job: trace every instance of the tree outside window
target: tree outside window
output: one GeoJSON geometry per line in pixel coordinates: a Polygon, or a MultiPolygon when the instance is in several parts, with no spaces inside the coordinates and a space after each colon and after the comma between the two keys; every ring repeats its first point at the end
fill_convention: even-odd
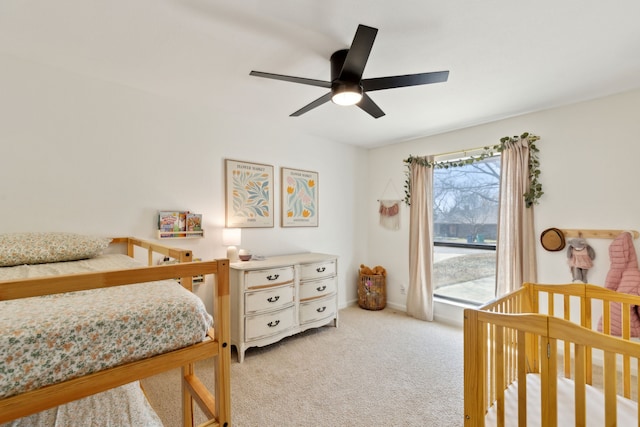
{"type": "Polygon", "coordinates": [[[434,287],[436,296],[448,299],[475,304],[481,304],[493,298],[495,294],[495,249],[496,245],[500,178],[500,155],[473,162],[463,166],[434,169],[433,207],[434,245],[434,287]]]}

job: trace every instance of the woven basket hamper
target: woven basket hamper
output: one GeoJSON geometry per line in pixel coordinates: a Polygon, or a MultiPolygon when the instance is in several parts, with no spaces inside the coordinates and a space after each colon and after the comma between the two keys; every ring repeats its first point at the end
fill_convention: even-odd
{"type": "Polygon", "coordinates": [[[386,304],[386,277],[383,275],[367,275],[359,274],[358,293],[358,305],[362,308],[369,310],[380,310],[385,308],[386,304]]]}

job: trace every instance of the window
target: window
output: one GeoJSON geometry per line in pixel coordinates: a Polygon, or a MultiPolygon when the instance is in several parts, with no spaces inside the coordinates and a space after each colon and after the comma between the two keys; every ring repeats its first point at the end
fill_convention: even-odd
{"type": "Polygon", "coordinates": [[[478,305],[495,298],[495,278],[497,226],[499,201],[500,173],[500,155],[481,160],[470,162],[462,166],[434,169],[433,209],[434,259],[434,295],[441,298],[478,305]]]}

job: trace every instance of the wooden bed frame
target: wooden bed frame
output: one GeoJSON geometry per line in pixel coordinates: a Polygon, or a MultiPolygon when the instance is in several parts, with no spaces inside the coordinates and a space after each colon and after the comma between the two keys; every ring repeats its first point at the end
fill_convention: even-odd
{"type": "Polygon", "coordinates": [[[210,329],[205,340],[194,345],[142,360],[137,361],[0,400],[0,423],[19,418],[166,371],[182,367],[182,407],[184,426],[193,426],[194,401],[198,404],[208,420],[203,426],[230,426],[230,319],[229,282],[229,263],[227,259],[192,263],[192,251],[176,249],[163,245],[128,237],[113,239],[112,244],[126,244],[128,256],[134,257],[135,246],[148,251],[148,267],[123,270],[10,281],[0,283],[0,301],[19,298],[177,278],[181,278],[181,285],[192,292],[192,276],[215,274],[214,305],[214,328],[210,329]],[[196,376],[194,370],[194,362],[216,357],[214,393],[210,392],[196,376]],[[154,253],[179,260],[178,264],[153,266],[154,253]]]}
{"type": "Polygon", "coordinates": [[[616,425],[616,398],[621,395],[638,403],[640,343],[630,340],[630,311],[633,305],[640,305],[640,297],[616,292],[591,284],[548,285],[525,283],[521,288],[478,309],[466,309],[464,313],[464,426],[485,426],[485,414],[495,405],[499,425],[505,425],[505,389],[514,383],[518,382],[518,422],[520,426],[526,426],[526,375],[530,373],[540,374],[541,388],[540,412],[543,426],[556,426],[558,413],[562,409],[556,396],[558,375],[571,379],[575,386],[575,425],[586,425],[585,389],[587,384],[602,389],[604,396],[602,407],[607,427],[616,425]],[[613,301],[622,304],[622,337],[610,336],[611,313],[610,305],[613,301]],[[595,330],[601,313],[604,333],[595,330]],[[602,380],[594,372],[602,372],[602,380]]]}

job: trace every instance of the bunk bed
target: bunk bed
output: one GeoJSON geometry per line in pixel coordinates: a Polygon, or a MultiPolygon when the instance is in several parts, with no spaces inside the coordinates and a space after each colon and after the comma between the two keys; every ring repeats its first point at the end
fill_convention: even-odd
{"type": "Polygon", "coordinates": [[[585,284],[549,285],[526,283],[519,289],[477,309],[465,309],[464,314],[464,426],[585,426],[640,425],[638,398],[638,374],[640,354],[640,342],[631,336],[630,320],[640,301],[640,297],[617,292],[598,286],[585,284]],[[622,326],[620,336],[612,336],[612,322],[619,322],[622,326]],[[622,308],[618,311],[612,310],[617,304],[622,308]],[[601,325],[602,333],[597,330],[597,324],[601,325]]]}
{"type": "MultiPolygon", "coordinates": [[[[84,401],[98,409],[97,402],[118,401],[128,403],[139,400],[143,406],[149,404],[140,392],[138,380],[180,367],[182,376],[182,413],[184,426],[194,426],[194,404],[198,405],[207,420],[203,426],[230,426],[229,266],[228,259],[192,262],[192,252],[129,237],[106,239],[65,233],[24,233],[8,236],[13,250],[17,240],[30,248],[8,255],[0,234],[0,380],[0,424],[66,407],[68,412],[77,414],[77,405],[84,401]],[[193,276],[213,276],[213,316],[208,314],[201,300],[192,292],[193,276]],[[209,390],[195,374],[195,362],[215,357],[213,390],[209,390]],[[57,255],[65,253],[70,238],[77,247],[90,250],[75,259],[58,259],[57,255]],[[156,265],[157,257],[177,260],[176,264],[156,265]],[[33,260],[35,265],[26,265],[24,256],[33,260]],[[50,244],[60,238],[65,244],[50,244]],[[145,262],[134,260],[142,254],[145,262]]],[[[95,411],[109,412],[103,407],[95,411]]]]}

